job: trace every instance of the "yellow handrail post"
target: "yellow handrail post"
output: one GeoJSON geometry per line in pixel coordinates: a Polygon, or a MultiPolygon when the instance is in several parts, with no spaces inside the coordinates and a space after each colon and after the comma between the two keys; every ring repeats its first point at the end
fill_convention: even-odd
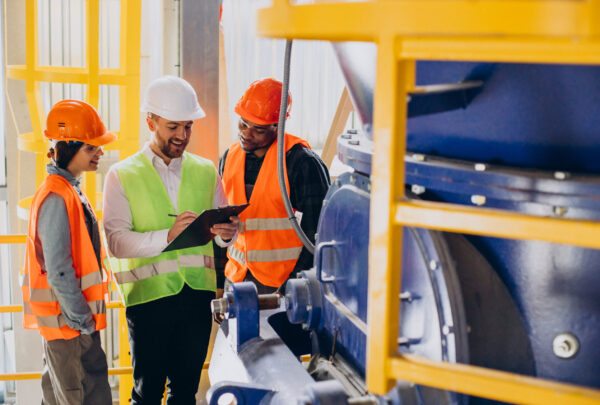
{"type": "Polygon", "coordinates": [[[374,96],[374,151],[372,171],[372,193],[370,213],[369,279],[370,297],[368,309],[368,353],[369,365],[366,371],[367,384],[374,393],[385,394],[394,384],[388,373],[388,359],[396,354],[399,322],[398,300],[401,278],[401,267],[402,227],[392,225],[394,220],[393,203],[402,199],[404,195],[404,160],[405,140],[406,104],[407,88],[404,80],[409,62],[395,60],[395,49],[399,42],[394,36],[387,36],[380,39],[378,45],[377,72],[374,96]]]}

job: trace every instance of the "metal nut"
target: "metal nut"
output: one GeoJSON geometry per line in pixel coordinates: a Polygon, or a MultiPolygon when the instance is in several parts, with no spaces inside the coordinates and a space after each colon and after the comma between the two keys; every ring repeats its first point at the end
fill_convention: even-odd
{"type": "Polygon", "coordinates": [[[576,355],[579,349],[579,342],[576,336],[570,333],[566,332],[557,335],[553,341],[553,349],[554,353],[557,357],[566,359],[571,358],[576,355]]]}
{"type": "Polygon", "coordinates": [[[564,216],[568,210],[567,207],[558,206],[554,206],[553,208],[553,212],[555,216],[564,216]]]}
{"type": "Polygon", "coordinates": [[[411,186],[411,190],[414,194],[419,195],[423,194],[426,190],[424,186],[414,184],[411,186]]]}
{"type": "Polygon", "coordinates": [[[487,165],[483,163],[476,163],[474,166],[475,170],[481,172],[486,170],[487,169],[487,165]]]}
{"type": "Polygon", "coordinates": [[[564,180],[568,178],[569,177],[569,173],[560,171],[558,171],[554,173],[554,178],[558,180],[564,180]]]}
{"type": "Polygon", "coordinates": [[[426,159],[425,155],[421,154],[413,154],[412,157],[415,161],[420,162],[422,162],[426,160],[426,159]]]}
{"type": "Polygon", "coordinates": [[[485,204],[486,202],[486,197],[481,195],[474,195],[472,196],[471,197],[471,202],[475,205],[480,206],[485,204]]]}

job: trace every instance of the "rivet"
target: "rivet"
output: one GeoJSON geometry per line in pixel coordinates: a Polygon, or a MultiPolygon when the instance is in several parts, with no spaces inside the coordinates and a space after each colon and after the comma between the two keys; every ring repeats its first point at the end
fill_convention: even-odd
{"type": "Polygon", "coordinates": [[[360,143],[360,141],[358,140],[349,140],[348,143],[350,145],[359,145],[360,143]]]}
{"type": "Polygon", "coordinates": [[[424,186],[414,184],[414,185],[411,186],[411,190],[414,194],[419,195],[423,194],[426,190],[424,186]]]}
{"type": "Polygon", "coordinates": [[[475,205],[480,206],[485,204],[486,202],[486,197],[481,195],[474,195],[472,196],[471,197],[471,202],[475,205]]]}
{"type": "Polygon", "coordinates": [[[430,260],[429,265],[429,269],[432,270],[432,271],[437,269],[438,267],[438,262],[435,260],[430,260]]]}
{"type": "Polygon", "coordinates": [[[476,163],[474,166],[475,170],[478,171],[482,172],[486,170],[487,168],[486,164],[482,163],[476,163]]]}
{"type": "Polygon", "coordinates": [[[312,306],[311,305],[307,305],[306,308],[307,311],[312,311],[312,306]]]}
{"type": "Polygon", "coordinates": [[[576,355],[579,349],[579,342],[576,336],[570,333],[566,332],[557,335],[553,341],[553,352],[557,357],[566,359],[571,358],[576,355]]]}

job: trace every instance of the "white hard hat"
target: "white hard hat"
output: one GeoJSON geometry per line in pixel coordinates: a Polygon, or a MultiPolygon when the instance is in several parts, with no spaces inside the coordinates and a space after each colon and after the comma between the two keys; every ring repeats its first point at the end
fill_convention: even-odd
{"type": "Polygon", "coordinates": [[[141,108],[141,112],[153,113],[168,120],[175,121],[185,121],[199,119],[205,117],[205,113],[198,103],[196,94],[192,86],[185,80],[181,78],[173,76],[164,76],[153,81],[148,87],[145,93],[143,104],[141,108]]]}

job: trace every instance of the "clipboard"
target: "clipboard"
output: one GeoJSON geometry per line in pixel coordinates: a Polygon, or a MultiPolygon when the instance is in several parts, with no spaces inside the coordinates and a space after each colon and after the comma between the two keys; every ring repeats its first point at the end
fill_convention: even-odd
{"type": "Polygon", "coordinates": [[[210,232],[210,228],[215,224],[231,222],[228,217],[239,215],[250,204],[243,204],[241,205],[234,205],[213,209],[205,210],[191,223],[174,239],[163,249],[163,252],[205,245],[216,236],[210,232]]]}

